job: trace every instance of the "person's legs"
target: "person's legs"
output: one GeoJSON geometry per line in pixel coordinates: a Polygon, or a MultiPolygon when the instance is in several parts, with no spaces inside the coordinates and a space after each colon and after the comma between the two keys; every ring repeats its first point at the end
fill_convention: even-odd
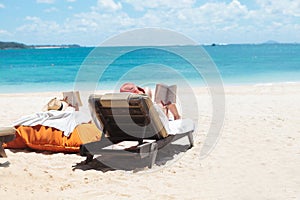
{"type": "Polygon", "coordinates": [[[169,119],[169,110],[173,116],[174,120],[181,119],[181,116],[180,116],[175,103],[173,103],[165,104],[165,105],[161,102],[162,103],[158,104],[164,112],[169,119]]]}
{"type": "Polygon", "coordinates": [[[179,114],[178,110],[177,109],[176,104],[172,103],[168,105],[167,106],[167,110],[171,110],[170,111],[172,114],[174,118],[174,120],[180,119],[181,117],[179,114]]]}

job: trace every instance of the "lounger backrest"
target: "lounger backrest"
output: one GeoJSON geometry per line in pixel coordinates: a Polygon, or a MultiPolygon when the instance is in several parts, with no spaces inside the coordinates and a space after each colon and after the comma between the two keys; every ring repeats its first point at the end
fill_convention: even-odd
{"type": "Polygon", "coordinates": [[[148,96],[144,95],[135,94],[127,93],[109,93],[111,94],[99,95],[91,95],[89,99],[90,106],[93,112],[94,111],[97,118],[101,123],[109,137],[111,141],[117,142],[125,140],[153,139],[157,140],[162,138],[167,137],[167,133],[155,109],[151,100],[148,96]]]}

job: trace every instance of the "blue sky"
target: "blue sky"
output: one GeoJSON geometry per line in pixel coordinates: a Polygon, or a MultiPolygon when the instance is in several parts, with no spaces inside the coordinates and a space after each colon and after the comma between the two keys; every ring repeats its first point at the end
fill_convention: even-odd
{"type": "Polygon", "coordinates": [[[291,43],[295,42],[300,43],[300,0],[294,0],[174,0],[72,0],[0,0],[0,41],[14,41],[29,44],[79,44],[85,46],[93,46],[114,35],[133,29],[151,27],[169,29],[181,33],[202,44],[221,43],[259,43],[272,40],[291,43]]]}

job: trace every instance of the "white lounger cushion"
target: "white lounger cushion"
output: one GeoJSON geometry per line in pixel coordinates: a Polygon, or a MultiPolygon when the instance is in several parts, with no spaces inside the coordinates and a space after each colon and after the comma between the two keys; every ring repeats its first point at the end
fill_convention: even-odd
{"type": "Polygon", "coordinates": [[[179,134],[188,132],[193,131],[195,127],[194,126],[194,122],[190,119],[186,118],[188,119],[181,119],[170,121],[169,122],[169,127],[170,131],[169,134],[179,134]]]}
{"type": "Polygon", "coordinates": [[[153,105],[159,116],[159,117],[165,128],[168,133],[169,134],[173,135],[177,134],[184,133],[191,131],[193,131],[195,127],[194,126],[194,122],[190,119],[181,119],[169,121],[169,120],[161,108],[156,104],[153,105]]]}

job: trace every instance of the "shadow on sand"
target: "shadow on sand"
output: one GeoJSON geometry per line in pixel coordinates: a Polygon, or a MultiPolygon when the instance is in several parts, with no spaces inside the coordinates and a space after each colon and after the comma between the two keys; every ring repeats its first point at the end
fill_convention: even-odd
{"type": "MultiPolygon", "coordinates": [[[[99,156],[95,158],[90,162],[86,163],[86,161],[82,161],[82,162],[76,164],[73,169],[74,170],[78,169],[83,170],[95,170],[105,172],[110,171],[121,170],[132,171],[136,172],[141,171],[148,169],[148,165],[150,161],[147,158],[143,159],[138,159],[134,157],[128,157],[124,158],[124,157],[117,156],[105,157],[99,156]]],[[[189,145],[170,144],[158,151],[157,156],[155,161],[155,165],[160,166],[164,166],[169,161],[173,159],[174,159],[175,155],[187,151],[189,147],[189,145]]]]}

